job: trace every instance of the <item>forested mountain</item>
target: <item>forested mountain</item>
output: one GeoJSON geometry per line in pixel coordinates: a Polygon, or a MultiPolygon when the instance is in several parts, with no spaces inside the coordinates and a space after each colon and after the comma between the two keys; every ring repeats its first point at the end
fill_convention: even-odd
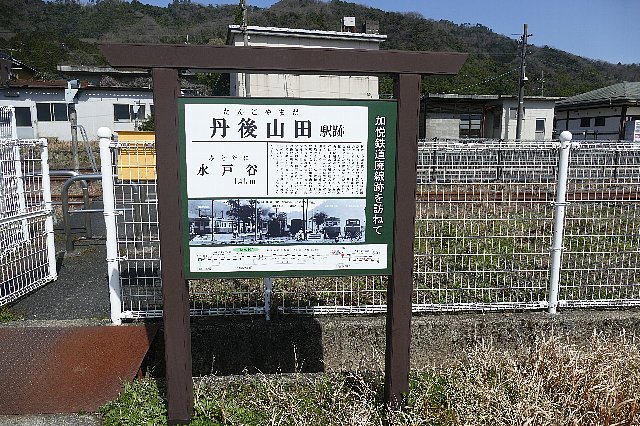
{"type": "MultiPolygon", "coordinates": [[[[224,43],[228,25],[238,21],[239,8],[233,5],[206,6],[186,0],[175,0],[167,7],[148,6],[137,0],[56,0],[48,2],[41,0],[0,0],[0,50],[10,50],[15,57],[41,71],[43,78],[56,76],[56,64],[101,65],[105,63],[96,46],[97,41],[124,42],[218,44],[224,43]]],[[[355,16],[358,24],[368,20],[379,21],[380,33],[389,35],[382,49],[465,52],[471,54],[457,77],[431,77],[423,79],[423,91],[438,93],[516,94],[519,62],[519,41],[498,34],[479,24],[457,24],[447,21],[434,21],[413,13],[388,12],[339,0],[326,2],[318,0],[282,0],[269,8],[249,7],[249,25],[255,25],[326,30],[338,30],[343,16],[355,16]]],[[[583,58],[546,46],[529,46],[527,64],[528,83],[526,89],[528,95],[568,96],[623,81],[640,81],[640,64],[628,65],[612,64],[583,58]]],[[[390,85],[383,83],[383,90],[388,90],[390,85]]]]}

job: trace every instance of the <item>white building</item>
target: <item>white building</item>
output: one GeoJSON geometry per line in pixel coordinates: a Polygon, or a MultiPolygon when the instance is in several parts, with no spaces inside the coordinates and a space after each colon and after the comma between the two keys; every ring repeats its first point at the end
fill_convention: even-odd
{"type": "MultiPolygon", "coordinates": [[[[514,96],[502,95],[470,95],[448,94],[428,94],[423,98],[424,126],[421,136],[427,139],[434,139],[482,138],[511,140],[515,139],[517,122],[518,99],[514,96]]],[[[523,126],[521,136],[521,140],[551,140],[553,136],[554,105],[559,98],[555,97],[526,96],[524,100],[524,111],[523,126]]]]}
{"type": "MultiPolygon", "coordinates": [[[[116,131],[132,131],[153,112],[153,92],[151,88],[102,87],[104,78],[110,77],[120,82],[148,78],[148,71],[124,72],[110,68],[90,67],[59,67],[60,71],[83,82],[73,102],[65,95],[67,80],[41,82],[29,80],[11,81],[8,87],[0,87],[0,105],[14,105],[19,138],[55,137],[64,140],[71,140],[70,110],[75,106],[78,124],[86,130],[89,139],[94,139],[98,128],[107,127],[116,131]]],[[[230,78],[231,96],[270,97],[333,98],[378,99],[378,77],[368,76],[302,75],[252,74],[247,77],[236,73],[230,78]]],[[[351,49],[377,49],[387,36],[375,34],[248,26],[249,46],[288,46],[351,49]]],[[[244,45],[244,37],[238,26],[229,26],[228,45],[244,45]]]]}
{"type": "MultiPolygon", "coordinates": [[[[244,73],[233,73],[230,79],[231,96],[270,97],[374,99],[378,99],[378,77],[370,76],[301,75],[287,74],[249,74],[246,78],[244,73]]],[[[378,50],[381,43],[386,40],[386,35],[358,33],[281,28],[269,27],[247,26],[248,46],[311,47],[316,48],[361,49],[378,50]]],[[[244,36],[238,25],[231,25],[228,30],[227,45],[244,46],[244,36]]]]}
{"type": "Polygon", "coordinates": [[[624,82],[570,97],[558,102],[556,106],[556,132],[567,130],[571,131],[574,139],[588,139],[617,140],[632,139],[632,127],[635,128],[635,122],[640,120],[640,82],[624,82]]]}
{"type": "MultiPolygon", "coordinates": [[[[0,105],[14,105],[19,138],[55,137],[64,140],[71,140],[70,103],[65,96],[67,81],[29,82],[14,83],[11,87],[0,89],[0,105]]],[[[124,130],[132,130],[153,111],[153,94],[151,89],[142,89],[85,87],[78,90],[75,103],[78,125],[84,127],[89,139],[94,139],[98,128],[107,127],[115,131],[124,130]]]]}

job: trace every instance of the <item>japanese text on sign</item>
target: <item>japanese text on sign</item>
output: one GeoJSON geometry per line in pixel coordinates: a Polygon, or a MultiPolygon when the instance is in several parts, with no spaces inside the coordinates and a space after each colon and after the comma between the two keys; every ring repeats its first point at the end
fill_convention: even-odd
{"type": "Polygon", "coordinates": [[[366,174],[360,173],[366,166],[368,131],[366,124],[367,107],[353,106],[289,105],[277,106],[269,105],[189,104],[185,106],[185,123],[187,174],[187,192],[189,197],[257,197],[302,196],[362,197],[366,195],[366,174]]]}
{"type": "Polygon", "coordinates": [[[373,214],[372,221],[373,228],[377,235],[381,235],[384,222],[384,200],[385,178],[385,160],[386,138],[386,117],[377,116],[375,124],[375,140],[374,144],[375,150],[375,159],[373,164],[374,168],[374,182],[373,186],[374,192],[373,214]]]}

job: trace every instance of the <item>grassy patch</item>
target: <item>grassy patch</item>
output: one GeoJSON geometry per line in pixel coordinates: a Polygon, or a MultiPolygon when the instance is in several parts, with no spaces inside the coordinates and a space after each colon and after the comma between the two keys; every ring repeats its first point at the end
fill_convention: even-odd
{"type": "Polygon", "coordinates": [[[11,311],[8,307],[4,306],[0,306],[0,324],[18,320],[19,319],[17,315],[11,311]]]}
{"type": "Polygon", "coordinates": [[[167,423],[165,391],[158,385],[157,381],[149,377],[140,380],[136,380],[130,383],[125,383],[123,390],[116,400],[108,403],[99,410],[103,416],[103,425],[108,426],[131,425],[129,426],[148,425],[161,425],[167,423]]]}
{"type": "MultiPolygon", "coordinates": [[[[342,374],[308,375],[246,376],[240,379],[203,378],[194,385],[195,412],[192,425],[406,425],[590,424],[640,424],[640,349],[622,336],[616,340],[593,339],[587,347],[569,345],[556,338],[546,339],[529,349],[507,352],[488,346],[479,347],[469,353],[466,361],[445,369],[430,369],[412,372],[410,379],[410,389],[405,410],[393,413],[386,410],[382,401],[383,381],[382,375],[342,374]]],[[[148,377],[127,385],[117,400],[108,404],[102,409],[105,425],[166,424],[164,392],[154,379],[148,377]]]]}

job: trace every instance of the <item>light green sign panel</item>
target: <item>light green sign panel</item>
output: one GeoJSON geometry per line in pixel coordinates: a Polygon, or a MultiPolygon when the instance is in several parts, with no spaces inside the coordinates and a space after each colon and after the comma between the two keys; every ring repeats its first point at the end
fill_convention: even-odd
{"type": "Polygon", "coordinates": [[[391,273],[393,238],[397,105],[391,101],[364,101],[245,98],[179,98],[181,139],[180,152],[183,210],[185,272],[186,278],[345,275],[366,274],[387,275],[391,273]]]}

